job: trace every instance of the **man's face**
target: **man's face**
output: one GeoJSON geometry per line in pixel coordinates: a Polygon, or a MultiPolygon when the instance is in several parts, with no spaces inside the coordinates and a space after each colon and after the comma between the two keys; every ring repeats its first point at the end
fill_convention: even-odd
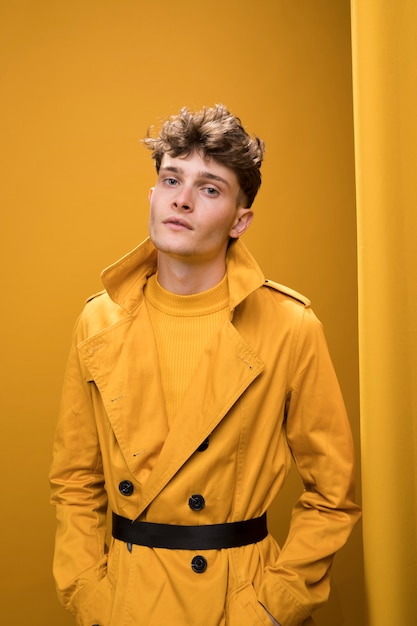
{"type": "Polygon", "coordinates": [[[162,160],[157,182],[155,186],[150,192],[150,207],[149,232],[151,239],[158,250],[167,255],[194,264],[224,263],[229,237],[238,238],[248,227],[252,217],[252,212],[242,206],[240,187],[234,171],[210,158],[205,159],[196,151],[185,157],[171,157],[165,154],[162,160]]]}

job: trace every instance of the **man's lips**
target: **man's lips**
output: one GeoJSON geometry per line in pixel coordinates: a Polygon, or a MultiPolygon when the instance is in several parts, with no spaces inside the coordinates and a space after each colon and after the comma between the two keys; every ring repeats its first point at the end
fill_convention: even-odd
{"type": "Polygon", "coordinates": [[[164,224],[179,228],[180,229],[184,229],[193,230],[190,224],[186,221],[181,218],[175,217],[170,217],[163,221],[164,224]]]}

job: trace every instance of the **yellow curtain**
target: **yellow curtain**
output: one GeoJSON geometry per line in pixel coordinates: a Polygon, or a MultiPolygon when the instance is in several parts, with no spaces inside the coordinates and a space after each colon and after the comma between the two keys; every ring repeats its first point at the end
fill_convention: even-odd
{"type": "Polygon", "coordinates": [[[417,272],[417,0],[352,0],[352,30],[356,167],[358,220],[359,318],[364,551],[366,584],[369,607],[369,626],[416,626],[417,620],[417,272]]]}

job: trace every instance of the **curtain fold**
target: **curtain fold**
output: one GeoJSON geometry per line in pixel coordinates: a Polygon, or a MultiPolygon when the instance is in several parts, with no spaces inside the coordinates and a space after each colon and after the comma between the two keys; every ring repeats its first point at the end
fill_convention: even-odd
{"type": "Polygon", "coordinates": [[[417,2],[413,0],[351,0],[356,180],[357,186],[359,326],[364,549],[365,577],[369,611],[369,626],[414,626],[417,622],[417,276],[417,2]]]}

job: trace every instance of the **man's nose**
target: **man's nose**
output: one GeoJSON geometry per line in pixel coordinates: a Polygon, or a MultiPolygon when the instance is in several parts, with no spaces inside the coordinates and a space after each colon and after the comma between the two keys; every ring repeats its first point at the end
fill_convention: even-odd
{"type": "Polygon", "coordinates": [[[184,186],[180,188],[180,189],[173,202],[174,208],[189,211],[193,209],[193,205],[192,190],[184,186]]]}

